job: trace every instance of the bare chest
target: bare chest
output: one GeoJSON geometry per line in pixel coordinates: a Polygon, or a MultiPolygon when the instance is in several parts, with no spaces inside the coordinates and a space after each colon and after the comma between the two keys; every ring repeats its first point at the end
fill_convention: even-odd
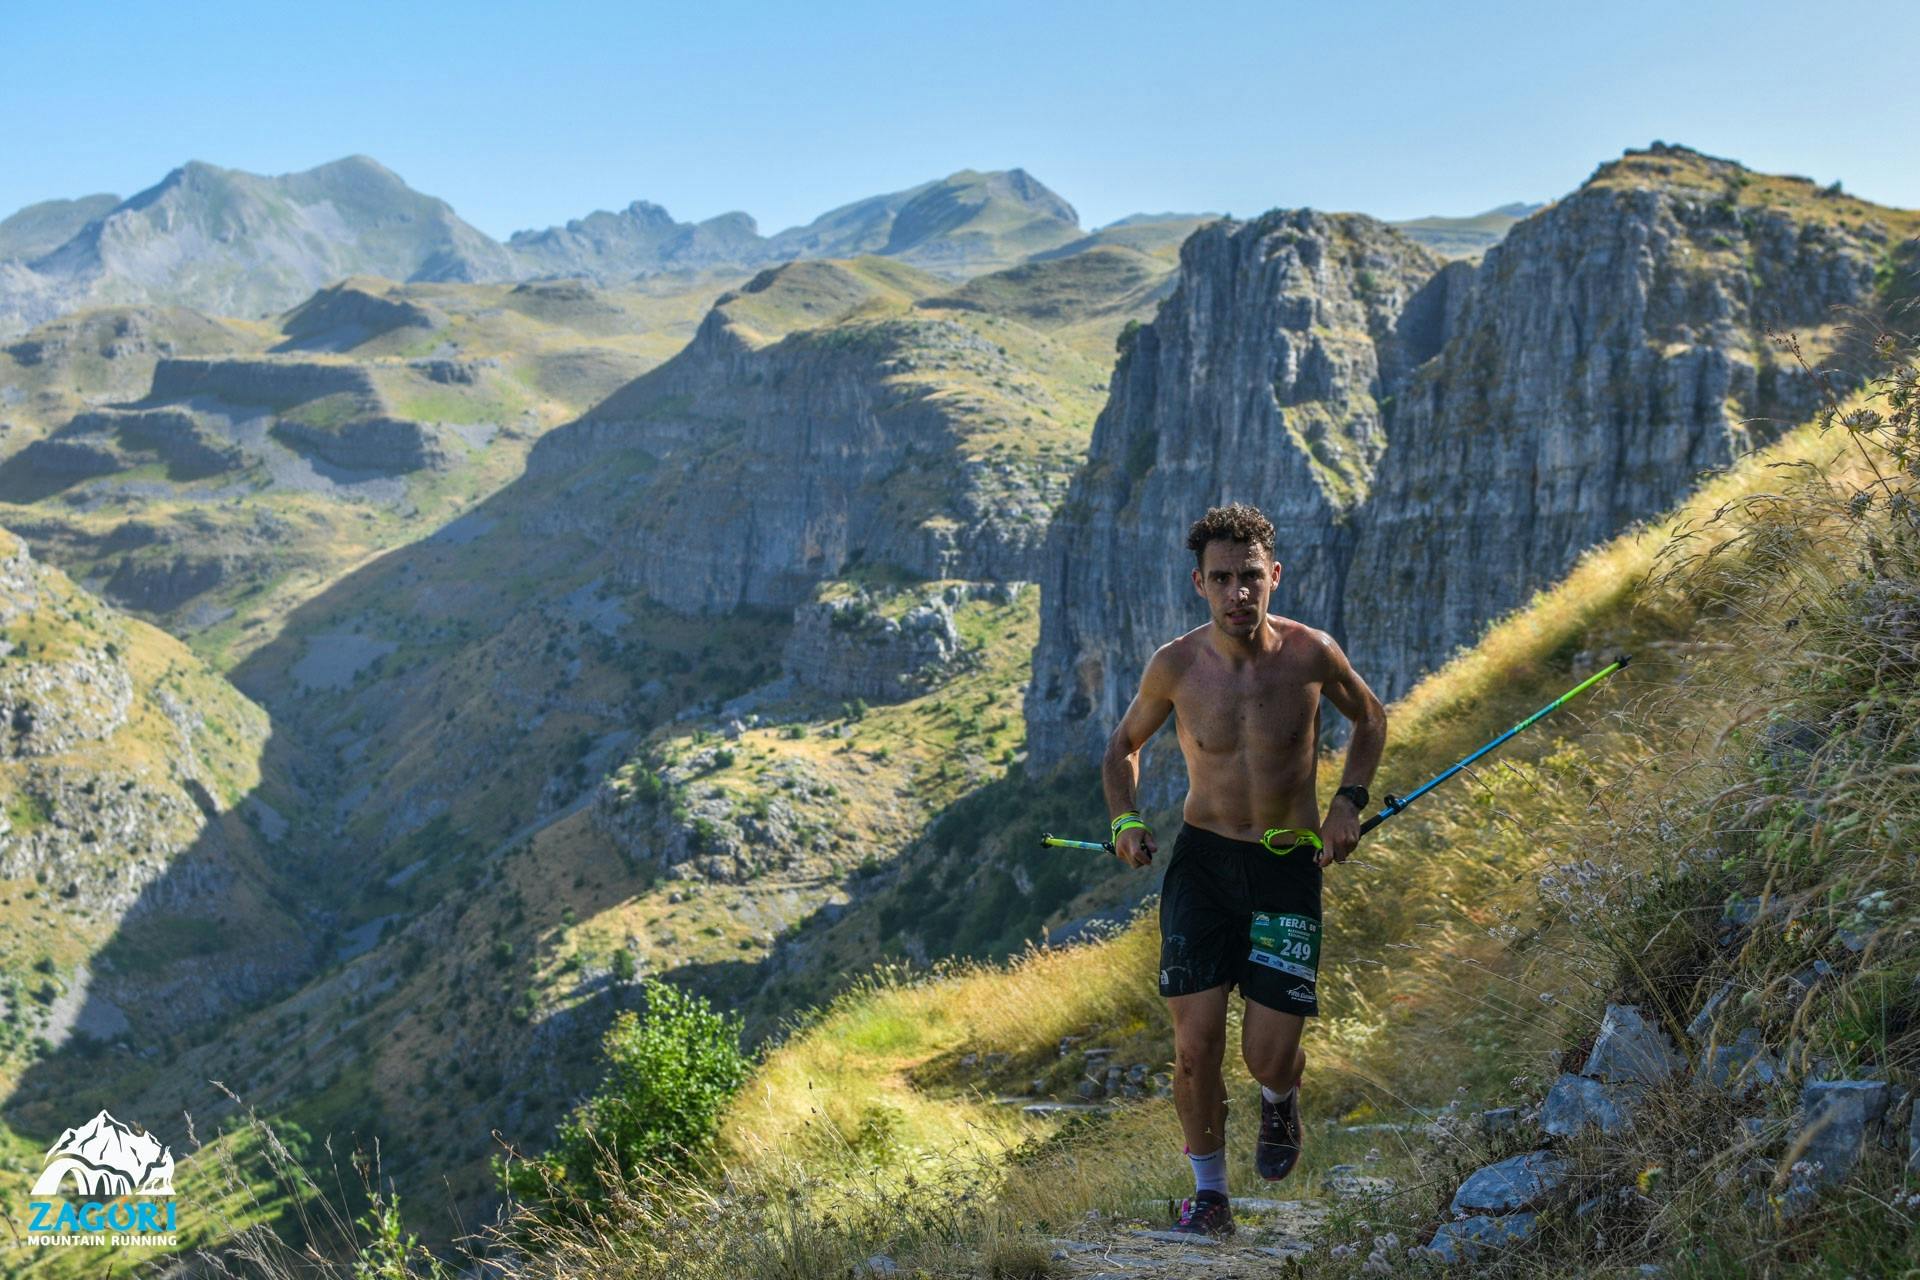
{"type": "Polygon", "coordinates": [[[1285,654],[1234,666],[1221,661],[1197,662],[1185,672],[1174,696],[1179,738],[1190,755],[1209,756],[1287,757],[1311,751],[1314,722],[1320,698],[1320,684],[1313,671],[1285,654]]]}

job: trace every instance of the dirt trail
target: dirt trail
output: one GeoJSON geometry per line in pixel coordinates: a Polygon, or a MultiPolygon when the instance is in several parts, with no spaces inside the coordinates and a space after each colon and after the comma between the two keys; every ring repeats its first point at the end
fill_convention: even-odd
{"type": "Polygon", "coordinates": [[[1277,1200],[1238,1196],[1232,1200],[1236,1227],[1235,1235],[1224,1241],[1184,1238],[1165,1231],[1162,1219],[1149,1219],[1145,1208],[1138,1219],[1087,1224],[1086,1230],[1053,1239],[1054,1256],[1076,1280],[1098,1280],[1102,1277],[1130,1280],[1172,1280],[1176,1277],[1205,1277],[1211,1280],[1279,1274],[1286,1262],[1311,1252],[1311,1235],[1328,1213],[1327,1202],[1316,1200],[1277,1200]]]}

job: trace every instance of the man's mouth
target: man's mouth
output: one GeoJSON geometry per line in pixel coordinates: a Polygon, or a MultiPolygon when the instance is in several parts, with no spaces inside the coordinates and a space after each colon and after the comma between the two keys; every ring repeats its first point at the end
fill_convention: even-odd
{"type": "Polygon", "coordinates": [[[1227,616],[1230,620],[1237,621],[1244,621],[1250,619],[1253,615],[1253,611],[1249,609],[1243,609],[1241,610],[1232,610],[1228,612],[1227,616]]]}

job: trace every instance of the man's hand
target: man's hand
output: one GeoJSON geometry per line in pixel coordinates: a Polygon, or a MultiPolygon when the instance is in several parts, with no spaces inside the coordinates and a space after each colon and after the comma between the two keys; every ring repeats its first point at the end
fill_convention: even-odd
{"type": "Polygon", "coordinates": [[[1337,796],[1330,806],[1320,831],[1323,847],[1316,855],[1317,866],[1324,867],[1335,862],[1344,862],[1357,844],[1359,837],[1359,814],[1349,798],[1337,796]]]}
{"type": "Polygon", "coordinates": [[[1133,868],[1145,867],[1151,863],[1153,853],[1157,852],[1157,845],[1149,829],[1142,827],[1129,827],[1118,835],[1113,842],[1116,856],[1133,868]]]}

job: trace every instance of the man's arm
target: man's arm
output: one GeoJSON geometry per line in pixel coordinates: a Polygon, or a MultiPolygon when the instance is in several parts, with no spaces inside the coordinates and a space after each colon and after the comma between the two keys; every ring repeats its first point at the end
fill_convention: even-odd
{"type": "MultiPolygon", "coordinates": [[[[1371,781],[1381,758],[1386,738],[1387,720],[1383,705],[1351,665],[1340,646],[1325,632],[1314,632],[1327,658],[1328,672],[1322,683],[1322,692],[1353,725],[1340,786],[1367,785],[1371,781]]],[[[1321,864],[1344,861],[1358,841],[1359,811],[1348,798],[1336,796],[1329,808],[1321,833],[1325,846],[1318,857],[1321,864]]]]}
{"type": "MultiPolygon", "coordinates": [[[[1165,722],[1172,710],[1173,661],[1166,645],[1156,651],[1143,671],[1140,688],[1108,740],[1102,763],[1103,785],[1111,819],[1137,807],[1139,750],[1165,722]]],[[[1116,855],[1133,867],[1147,866],[1158,846],[1149,832],[1139,827],[1123,831],[1114,841],[1116,855]]]]}

